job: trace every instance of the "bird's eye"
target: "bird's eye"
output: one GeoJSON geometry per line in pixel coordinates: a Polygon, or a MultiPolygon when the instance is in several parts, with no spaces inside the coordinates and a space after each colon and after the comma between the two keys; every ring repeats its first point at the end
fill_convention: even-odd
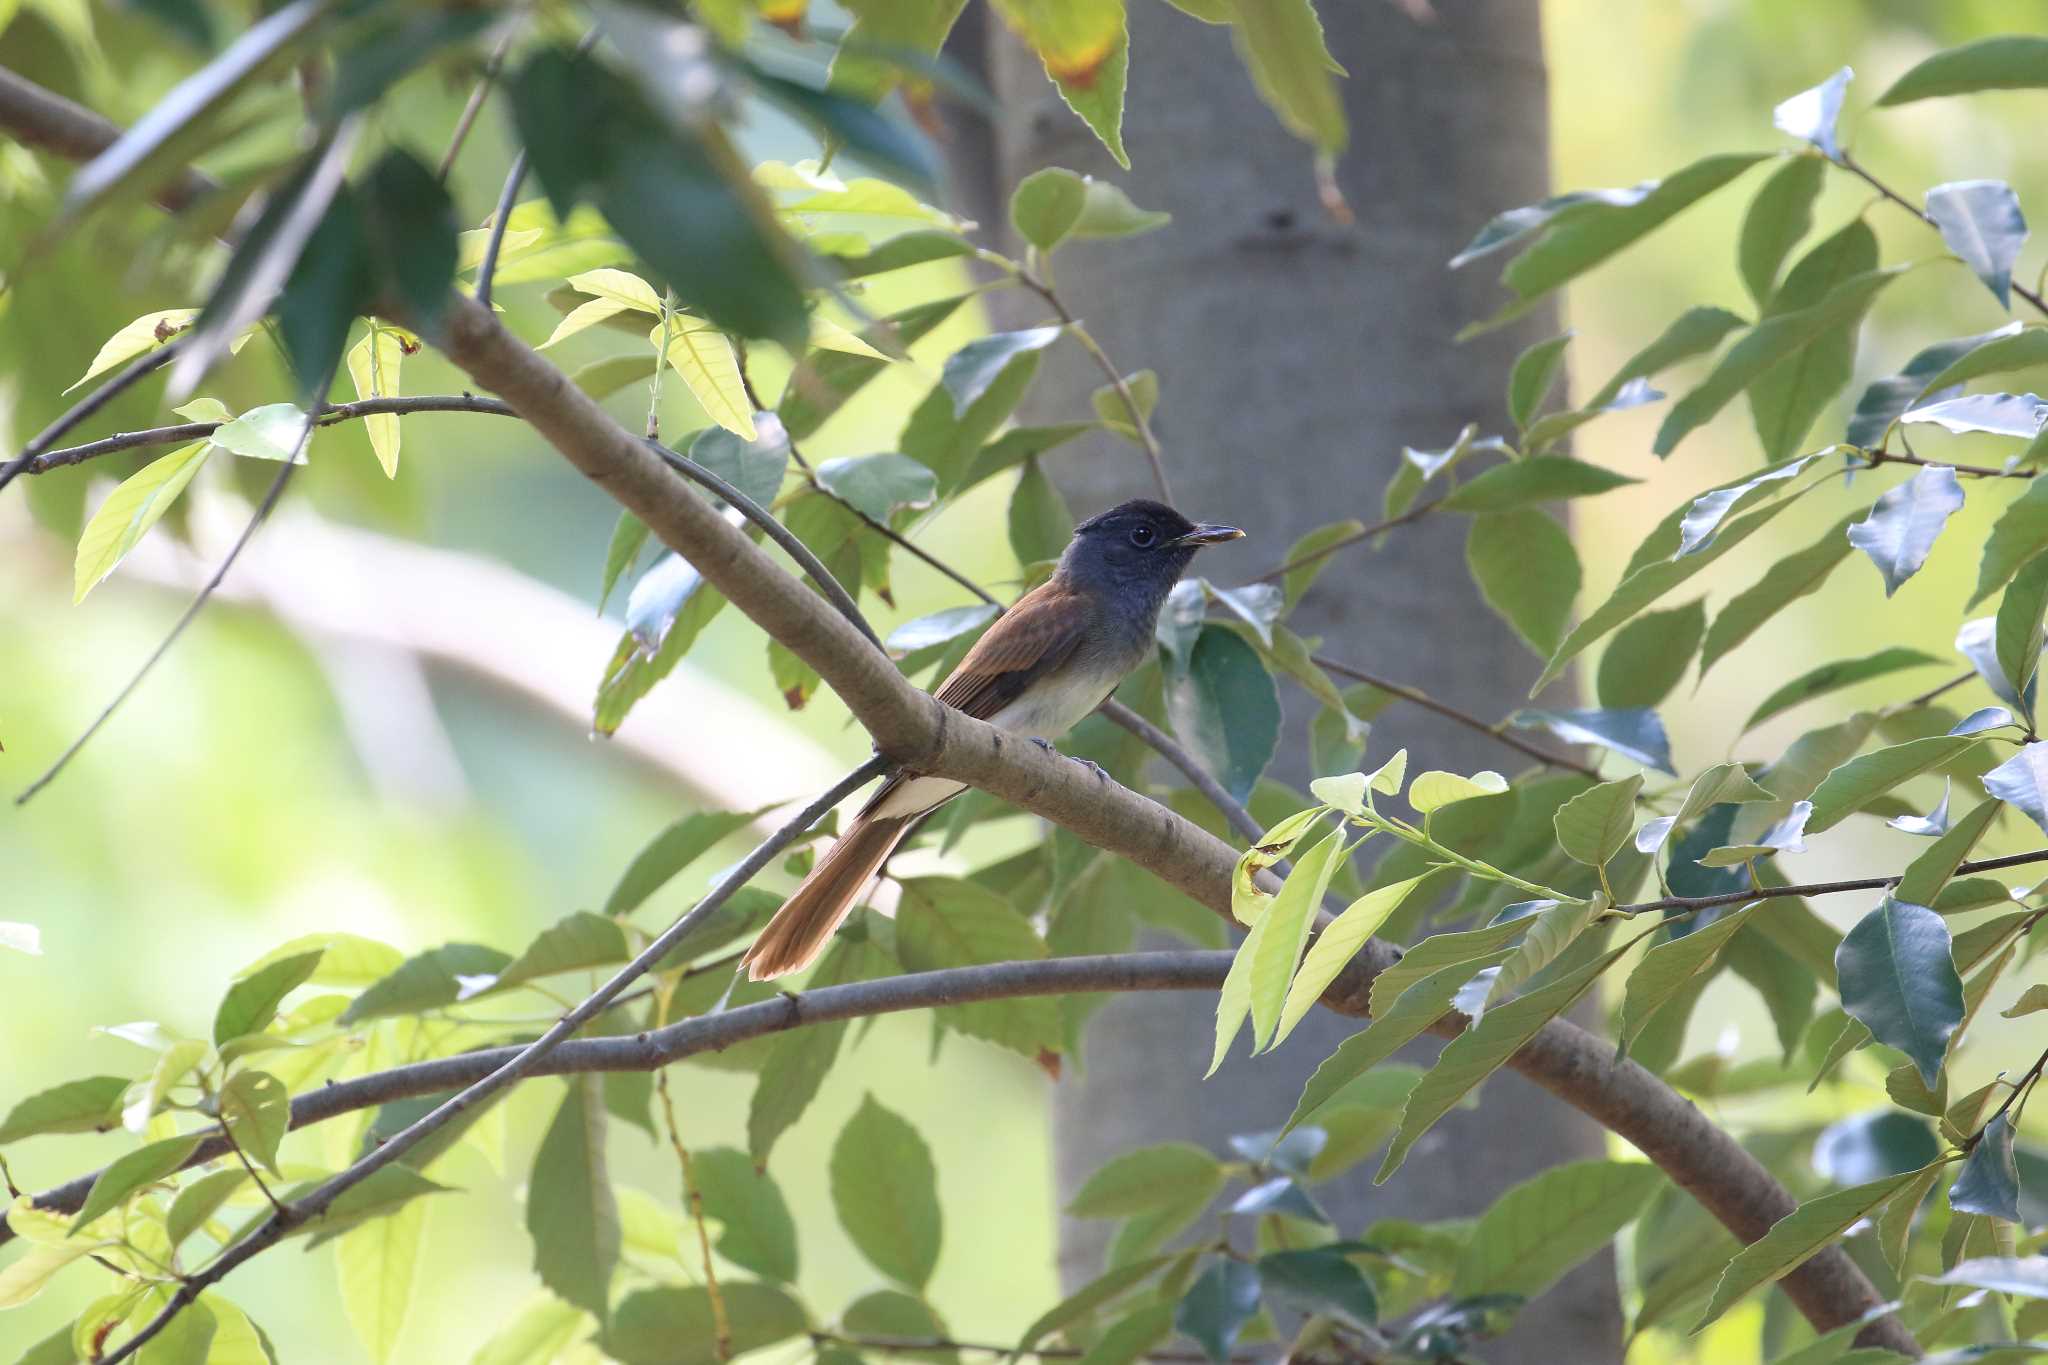
{"type": "Polygon", "coordinates": [[[1155,540],[1155,534],[1151,527],[1145,526],[1138,526],[1129,533],[1130,542],[1139,549],[1151,548],[1155,540]]]}

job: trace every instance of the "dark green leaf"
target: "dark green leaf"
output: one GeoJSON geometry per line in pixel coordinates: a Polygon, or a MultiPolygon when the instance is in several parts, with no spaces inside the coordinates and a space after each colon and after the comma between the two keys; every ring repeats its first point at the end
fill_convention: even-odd
{"type": "Polygon", "coordinates": [[[1747,325],[1747,320],[1734,313],[1716,307],[1698,306],[1689,309],[1672,322],[1661,335],[1630,359],[1587,404],[1588,408],[1599,409],[1617,401],[1627,386],[1635,380],[1649,378],[1676,363],[1714,349],[1728,332],[1747,325]]]}
{"type": "Polygon", "coordinates": [[[1847,443],[1867,449],[1876,447],[1897,418],[1937,391],[1933,380],[1983,347],[2019,334],[2021,325],[2016,322],[1994,331],[1937,343],[1917,352],[1898,374],[1873,382],[1864,392],[1850,420],[1844,439],[1847,443]]]}
{"type": "Polygon", "coordinates": [[[1708,377],[1674,406],[1659,430],[1652,448],[1659,456],[1668,455],[1685,436],[1714,416],[1727,402],[1765,373],[1827,335],[1854,325],[1878,294],[1904,267],[1870,270],[1847,278],[1814,304],[1763,319],[1724,355],[1708,377]]]}
{"type": "Polygon", "coordinates": [[[2005,35],[1980,40],[1938,52],[1912,67],[1877,99],[1877,106],[1893,106],[1926,98],[1970,93],[1990,89],[2048,88],[2048,38],[2026,35],[2005,35]]]}
{"type": "Polygon", "coordinates": [[[789,460],[789,442],[786,434],[769,424],[753,442],[723,427],[711,426],[697,433],[688,446],[686,457],[734,486],[740,493],[765,507],[773,502],[782,485],[789,460]]]}
{"type": "Polygon", "coordinates": [[[1603,653],[1597,674],[1596,693],[1602,708],[1645,708],[1659,705],[1681,681],[1700,645],[1706,626],[1704,601],[1698,599],[1667,611],[1644,613],[1621,629],[1603,653]]]}
{"type": "Polygon", "coordinates": [[[952,399],[955,419],[962,418],[1016,358],[1027,353],[1041,351],[1060,338],[1065,329],[1061,326],[1046,326],[1026,330],[998,333],[972,341],[946,359],[940,382],[952,399]]]}
{"type": "Polygon", "coordinates": [[[1791,157],[1765,182],[1745,215],[1738,240],[1738,270],[1751,297],[1761,306],[1772,297],[1779,269],[1787,255],[1812,226],[1812,207],[1823,182],[1825,163],[1818,158],[1808,155],[1791,157]]]}
{"type": "Polygon", "coordinates": [[[1853,1223],[1868,1216],[1913,1181],[1915,1174],[1910,1172],[1833,1192],[1808,1201],[1774,1224],[1764,1237],[1746,1247],[1726,1266],[1707,1308],[1694,1330],[1713,1322],[1750,1291],[1775,1281],[1841,1235],[1853,1223]]]}
{"type": "MultiPolygon", "coordinates": [[[[763,1168],[776,1141],[800,1117],[814,1099],[839,1051],[847,1026],[844,1020],[789,1032],[776,1039],[760,1069],[747,1117],[748,1149],[755,1163],[763,1168]]],[[[857,921],[843,928],[807,983],[814,988],[864,979],[869,953],[865,928],[857,921]]]]}
{"type": "MultiPolygon", "coordinates": [[[[717,1320],[705,1287],[659,1287],[638,1289],[624,1297],[603,1335],[606,1354],[627,1365],[723,1365],[716,1330],[717,1320]]],[[[722,1279],[719,1286],[734,1355],[754,1351],[802,1334],[809,1327],[803,1309],[781,1289],[757,1282],[722,1279]]]]}
{"type": "Polygon", "coordinates": [[[1097,424],[1076,422],[1042,426],[1026,426],[1014,427],[979,450],[951,492],[956,493],[972,487],[1004,470],[1064,444],[1081,435],[1099,429],[1097,424]]]}
{"type": "Polygon", "coordinates": [[[798,1268],[797,1230],[777,1185],[764,1172],[758,1171],[744,1152],[718,1146],[693,1153],[692,1161],[706,1216],[716,1221],[721,1229],[716,1248],[724,1259],[775,1281],[794,1282],[798,1268]]]}
{"type": "Polygon", "coordinates": [[[2010,307],[2011,270],[2029,233],[2015,192],[2001,180],[1973,180],[1947,183],[1927,190],[1926,208],[1947,246],[1977,275],[2003,307],[2010,307]]]}
{"type": "Polygon", "coordinates": [[[551,1292],[605,1322],[609,1311],[609,1289],[622,1244],[619,1211],[609,1178],[605,1147],[608,1123],[597,1076],[573,1077],[535,1156],[527,1200],[526,1222],[535,1245],[535,1270],[551,1292]]]}
{"type": "Polygon", "coordinates": [[[1173,1257],[1155,1256],[1114,1267],[1076,1291],[1035,1320],[1019,1339],[1017,1352],[1025,1355],[1048,1335],[1081,1320],[1096,1308],[1115,1300],[1157,1273],[1173,1257]]]}
{"type": "Polygon", "coordinates": [[[1813,792],[1814,812],[1808,828],[1811,833],[1823,832],[1899,784],[1954,759],[1980,742],[1976,737],[1939,735],[1882,748],[1852,759],[1833,769],[1813,792]]]}
{"type": "Polygon", "coordinates": [[[1985,545],[1980,565],[1978,581],[1967,605],[1973,607],[2008,582],[2021,566],[2048,548],[2048,478],[2031,480],[2024,493],[2007,507],[1994,525],[1985,545]]]}
{"type": "Polygon", "coordinates": [[[122,1096],[132,1082],[127,1077],[97,1076],[60,1084],[17,1101],[0,1126],[0,1146],[28,1136],[49,1133],[79,1133],[105,1131],[119,1124],[122,1096]]]}
{"type": "Polygon", "coordinates": [[[1212,624],[1201,629],[1184,668],[1168,670],[1166,706],[1176,734],[1238,800],[1245,799],[1277,749],[1280,721],[1278,691],[1254,648],[1229,630],[1212,624]]]}
{"type": "Polygon", "coordinates": [[[839,1219],[852,1241],[871,1264],[897,1281],[921,1291],[928,1283],[938,1258],[941,1236],[941,1215],[929,1149],[910,1123],[867,1097],[834,1144],[830,1165],[831,1194],[839,1219]]]}
{"type": "Polygon", "coordinates": [[[917,188],[928,188],[938,181],[938,165],[929,140],[910,124],[885,116],[875,105],[754,67],[749,71],[755,88],[808,123],[826,139],[841,146],[868,163],[917,188]]]}
{"type": "MultiPolygon", "coordinates": [[[[367,231],[359,195],[348,186],[340,186],[294,262],[276,258],[256,264],[255,269],[288,264],[290,273],[275,301],[277,331],[297,379],[301,404],[308,406],[326,396],[316,391],[340,362],[354,318],[371,307],[377,287],[377,262],[367,231]]],[[[182,355],[173,368],[185,362],[182,355]]]]}
{"type": "MultiPolygon", "coordinates": [[[[950,1335],[934,1309],[918,1298],[901,1290],[877,1288],[848,1305],[840,1316],[840,1327],[848,1335],[867,1338],[892,1338],[900,1341],[945,1340],[950,1335]]],[[[910,1351],[892,1348],[885,1351],[890,1360],[906,1360],[936,1365],[954,1365],[959,1352],[949,1347],[931,1349],[910,1351]]]]}
{"type": "Polygon", "coordinates": [[[761,812],[700,812],[675,821],[635,856],[606,901],[603,914],[617,918],[631,913],[684,868],[710,851],[729,836],[748,826],[761,812]]]}
{"type": "Polygon", "coordinates": [[[1475,477],[1442,499],[1443,510],[1470,512],[1500,512],[1551,500],[1593,495],[1638,482],[1607,469],[1561,456],[1547,456],[1501,464],[1475,477]]]}
{"type": "Polygon", "coordinates": [[[915,460],[895,452],[858,457],[846,457],[825,461],[817,467],[816,478],[826,490],[874,520],[885,522],[898,507],[928,507],[937,492],[937,480],[932,470],[915,460]]]}
{"type": "Polygon", "coordinates": [[[512,961],[509,955],[489,946],[457,943],[426,951],[411,958],[357,996],[337,1021],[344,1026],[389,1015],[415,1014],[452,1004],[465,996],[465,978],[496,977],[512,961]]]}
{"type": "Polygon", "coordinates": [[[1748,730],[1785,711],[1823,695],[1901,670],[1940,663],[1935,657],[1909,648],[1891,647],[1861,658],[1837,661],[1814,668],[1778,688],[1762,701],[1745,722],[1743,728],[1748,730]]]}
{"type": "Polygon", "coordinates": [[[2000,812],[2000,804],[1996,799],[1983,802],[1947,829],[1907,867],[1894,892],[1898,899],[1913,904],[1934,906],[1936,899],[2000,812]]]}
{"type": "Polygon", "coordinates": [[[274,961],[236,982],[228,991],[217,1010],[213,1027],[213,1037],[216,1047],[242,1035],[261,1031],[268,1027],[284,997],[311,977],[324,955],[324,950],[315,950],[274,961]]]}
{"type": "Polygon", "coordinates": [[[187,1183],[178,1191],[166,1218],[165,1231],[174,1249],[214,1218],[229,1198],[252,1178],[240,1165],[212,1172],[187,1183]]]}
{"type": "Polygon", "coordinates": [[[956,414],[951,394],[941,385],[935,386],[913,413],[898,439],[901,451],[937,473],[942,496],[958,490],[997,428],[1013,414],[1035,375],[1042,355],[1031,350],[1017,355],[964,415],[956,414]]]}
{"type": "MultiPolygon", "coordinates": [[[[297,1225],[288,1236],[309,1233],[309,1246],[318,1246],[365,1222],[390,1214],[416,1198],[447,1191],[448,1187],[431,1180],[410,1165],[400,1162],[379,1169],[337,1197],[320,1220],[297,1225]]],[[[309,1191],[313,1187],[307,1186],[287,1193],[283,1197],[291,1200],[309,1191]]],[[[268,1218],[267,1210],[257,1218],[268,1218]]]]}
{"type": "Polygon", "coordinates": [[[1666,730],[1654,711],[1646,707],[1611,709],[1557,710],[1523,709],[1510,716],[1508,723],[1517,728],[1543,730],[1570,744],[1588,744],[1604,747],[1620,756],[1675,776],[1666,730]]]}
{"type": "Polygon", "coordinates": [[[1924,907],[1887,898],[1848,932],[1837,952],[1838,987],[1844,1010],[1882,1042],[1907,1054],[1929,1087],[1936,1085],[1949,1038],[1960,1025],[1964,1013],[1962,985],[1952,957],[1950,934],[1940,915],[1924,907]]]}
{"type": "Polygon", "coordinates": [[[621,577],[632,568],[648,539],[649,530],[631,511],[621,510],[608,546],[599,602],[597,606],[600,613],[621,577]]]}
{"type": "MultiPolygon", "coordinates": [[[[1816,417],[1851,379],[1860,310],[1851,310],[1833,327],[1810,339],[1793,355],[1758,375],[1748,386],[1749,406],[1766,461],[1778,461],[1799,452],[1816,417]]],[[[1875,234],[1859,217],[1817,245],[1797,263],[1763,309],[1764,321],[1822,303],[1836,287],[1878,266],[1879,256],[1875,234]]]]}
{"type": "Polygon", "coordinates": [[[1095,1218],[1128,1217],[1174,1202],[1189,1187],[1207,1184],[1220,1190],[1223,1173],[1219,1161],[1207,1151],[1190,1143],[1174,1142],[1134,1149],[1111,1160],[1090,1176],[1068,1205],[1067,1211],[1071,1216],[1095,1218]]]}
{"type": "Polygon", "coordinates": [[[1813,1166],[1820,1174],[1839,1185],[1857,1185],[1922,1168],[1940,1156],[1940,1146],[1929,1124],[1922,1118],[1888,1109],[1878,1109],[1838,1121],[1824,1129],[1814,1143],[1813,1166]]]}
{"type": "Polygon", "coordinates": [[[1259,1309],[1261,1292],[1259,1275],[1252,1265],[1224,1257],[1216,1257],[1209,1264],[1180,1300],[1174,1315],[1175,1330],[1197,1343],[1215,1365],[1226,1365],[1242,1330],[1259,1309]]]}
{"type": "Polygon", "coordinates": [[[1565,350],[1573,335],[1568,332],[1560,336],[1534,344],[1518,356],[1511,370],[1507,394],[1507,405],[1510,418],[1518,430],[1527,431],[1555,384],[1562,370],[1565,350]]]}
{"type": "Polygon", "coordinates": [[[1949,1191],[1950,1206],[1959,1213],[1977,1214],[2017,1224],[2023,1222],[2019,1204],[2020,1183],[2013,1145],[2014,1132],[2006,1114],[2001,1113],[1992,1118],[1980,1132],[1949,1191]]]}
{"type": "Polygon", "coordinates": [[[1553,653],[1563,637],[1582,578],[1579,561],[1567,531],[1550,515],[1532,506],[1518,510],[1474,517],[1466,542],[1466,561],[1473,578],[1487,602],[1540,657],[1553,653]]]}
{"type": "Polygon", "coordinates": [[[1724,945],[1742,928],[1757,905],[1753,904],[1738,911],[1718,917],[1705,926],[1653,946],[1631,972],[1625,984],[1624,996],[1616,1031],[1620,1050],[1625,1050],[1659,1011],[1679,995],[1686,985],[1711,968],[1724,945]]]}
{"type": "Polygon", "coordinates": [[[944,259],[951,259],[970,254],[974,247],[956,235],[936,229],[920,229],[900,234],[857,254],[835,256],[832,262],[846,279],[859,279],[944,259]]]}
{"type": "Polygon", "coordinates": [[[2043,615],[2048,609],[2048,551],[2022,565],[2005,591],[1996,618],[1995,635],[1997,664],[2010,685],[2024,697],[2036,673],[2044,644],[2043,615]]]}
{"type": "MultiPolygon", "coordinates": [[[[407,322],[423,330],[437,329],[447,304],[459,253],[454,205],[441,181],[431,169],[403,150],[394,148],[378,160],[362,183],[359,200],[367,242],[379,263],[381,274],[407,309],[407,322]]],[[[489,14],[463,17],[489,20],[489,14]]]]}
{"type": "Polygon", "coordinates": [[[1378,1320],[1379,1304],[1369,1279],[1338,1249],[1334,1247],[1276,1251],[1260,1257],[1255,1267],[1264,1298],[1310,1313],[1333,1314],[1359,1327],[1372,1327],[1378,1320]]]}
{"type": "Polygon", "coordinates": [[[494,988],[501,989],[565,971],[583,970],[625,962],[631,955],[625,933],[616,919],[582,910],[565,917],[541,932],[521,955],[499,974],[494,988]]]}
{"type": "Polygon", "coordinates": [[[1512,1294],[1531,1299],[1544,1292],[1569,1270],[1607,1245],[1641,1210],[1653,1193],[1665,1183],[1661,1171],[1647,1162],[1587,1161],[1555,1166],[1509,1189],[1484,1212],[1467,1242],[1449,1291],[1457,1299],[1482,1294],[1512,1294]]]}
{"type": "Polygon", "coordinates": [[[1019,563],[1028,565],[1058,558],[1072,536],[1073,520],[1065,502],[1036,459],[1030,459],[1011,497],[1008,512],[1008,528],[1011,547],[1019,563]]]}

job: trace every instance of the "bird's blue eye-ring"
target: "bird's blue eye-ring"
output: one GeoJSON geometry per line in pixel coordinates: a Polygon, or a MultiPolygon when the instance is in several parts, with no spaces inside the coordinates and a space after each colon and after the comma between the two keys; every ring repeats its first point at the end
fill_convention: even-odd
{"type": "Polygon", "coordinates": [[[1142,549],[1151,547],[1155,539],[1155,534],[1151,527],[1141,525],[1132,529],[1129,535],[1130,542],[1138,548],[1142,549]]]}

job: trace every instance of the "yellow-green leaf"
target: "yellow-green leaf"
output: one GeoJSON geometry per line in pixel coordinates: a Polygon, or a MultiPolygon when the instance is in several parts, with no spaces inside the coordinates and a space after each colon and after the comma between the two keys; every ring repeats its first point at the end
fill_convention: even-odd
{"type": "Polygon", "coordinates": [[[63,392],[69,394],[97,376],[164,343],[189,327],[199,310],[192,308],[178,308],[146,314],[125,325],[104,343],[84,374],[63,392]]]}
{"type": "Polygon", "coordinates": [[[385,1217],[372,1219],[346,1232],[337,1240],[335,1253],[342,1300],[352,1326],[372,1359],[381,1365],[393,1355],[413,1299],[427,1203],[415,1199],[385,1217]]]}
{"type": "Polygon", "coordinates": [[[566,282],[577,291],[616,303],[623,309],[633,309],[659,316],[663,310],[662,298],[647,281],[629,272],[612,268],[601,268],[569,276],[566,282]]]}
{"type": "Polygon", "coordinates": [[[1260,922],[1259,943],[1252,959],[1250,985],[1255,1051],[1272,1045],[1288,988],[1323,896],[1345,849],[1344,830],[1340,827],[1327,834],[1301,856],[1260,922]]]}
{"type": "Polygon", "coordinates": [[[201,440],[155,460],[119,485],[94,514],[81,535],[75,560],[74,601],[79,601],[108,575],[162,516],[191,481],[213,447],[201,440]]]}
{"type": "MultiPolygon", "coordinates": [[[[757,430],[734,350],[727,336],[701,319],[676,313],[669,318],[666,361],[686,385],[714,423],[751,441],[757,440],[757,430]]],[[[658,351],[663,345],[663,327],[658,324],[649,336],[658,351]]]]}
{"type": "MultiPolygon", "coordinates": [[[[372,322],[368,331],[348,353],[347,364],[358,399],[397,397],[399,393],[400,372],[405,352],[404,340],[395,329],[372,322]]],[[[387,477],[395,477],[400,454],[400,426],[397,414],[375,414],[364,418],[365,431],[374,452],[387,477]]]]}
{"type": "Polygon", "coordinates": [[[1306,955],[1288,993],[1273,1044],[1278,1047],[1351,959],[1425,877],[1418,876],[1370,891],[1353,902],[1324,929],[1306,955]]]}

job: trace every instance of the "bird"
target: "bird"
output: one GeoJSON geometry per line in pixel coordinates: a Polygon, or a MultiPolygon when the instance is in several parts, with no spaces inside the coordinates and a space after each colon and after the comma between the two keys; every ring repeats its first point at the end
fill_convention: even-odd
{"type": "MultiPolygon", "coordinates": [[[[1160,609],[1199,549],[1243,537],[1237,526],[1195,523],[1161,502],[1135,498],[1078,524],[1050,579],[1015,602],[970,650],[934,694],[948,706],[1046,746],[1095,710],[1149,654],[1160,609]]],[[[965,790],[965,783],[906,770],[888,778],[760,932],[740,962],[751,980],[762,981],[799,971],[814,962],[867,886],[918,820],[965,790]]]]}

